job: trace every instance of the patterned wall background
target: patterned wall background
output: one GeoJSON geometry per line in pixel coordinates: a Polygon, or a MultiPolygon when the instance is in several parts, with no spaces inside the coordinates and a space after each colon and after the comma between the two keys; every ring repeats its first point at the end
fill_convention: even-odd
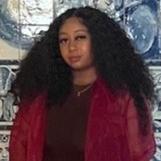
{"type": "Polygon", "coordinates": [[[156,97],[152,113],[153,115],[153,123],[155,131],[155,137],[157,144],[157,150],[155,155],[153,161],[161,161],[161,0],[0,0],[0,161],[8,161],[9,156],[8,151],[8,145],[10,133],[10,129],[12,125],[12,122],[18,109],[16,105],[15,99],[10,91],[9,93],[11,82],[15,78],[19,63],[36,39],[47,29],[49,24],[52,20],[54,18],[68,8],[80,6],[89,5],[100,9],[108,14],[124,28],[132,42],[137,52],[141,55],[148,65],[154,78],[156,97]]]}

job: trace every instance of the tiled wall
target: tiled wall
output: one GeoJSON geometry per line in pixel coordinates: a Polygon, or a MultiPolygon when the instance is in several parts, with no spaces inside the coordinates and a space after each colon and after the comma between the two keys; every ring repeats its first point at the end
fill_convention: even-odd
{"type": "Polygon", "coordinates": [[[11,81],[15,78],[19,63],[31,46],[35,40],[37,35],[41,35],[43,31],[48,29],[48,25],[52,20],[54,18],[68,8],[73,6],[75,7],[83,5],[89,5],[101,9],[113,18],[124,28],[134,45],[137,52],[141,55],[148,65],[155,79],[155,83],[156,99],[154,105],[153,115],[155,134],[157,145],[157,151],[154,157],[153,161],[161,161],[161,0],[0,0],[0,161],[8,161],[8,145],[10,130],[11,125],[12,127],[12,121],[18,108],[14,103],[14,98],[12,94],[8,92],[10,88],[11,81]]]}

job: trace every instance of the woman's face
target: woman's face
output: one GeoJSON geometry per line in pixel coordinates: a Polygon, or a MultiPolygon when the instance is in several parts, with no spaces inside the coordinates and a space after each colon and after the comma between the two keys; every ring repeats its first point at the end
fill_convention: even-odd
{"type": "Polygon", "coordinates": [[[93,67],[92,55],[91,46],[91,40],[90,35],[86,27],[81,23],[80,19],[79,19],[75,17],[70,17],[72,18],[67,19],[64,23],[60,29],[59,34],[59,46],[61,54],[66,63],[74,70],[85,70],[93,67]]]}

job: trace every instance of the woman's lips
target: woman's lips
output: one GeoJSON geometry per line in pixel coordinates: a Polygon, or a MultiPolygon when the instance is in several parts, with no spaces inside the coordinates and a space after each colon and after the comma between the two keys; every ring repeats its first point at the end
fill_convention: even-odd
{"type": "Polygon", "coordinates": [[[71,63],[75,63],[79,61],[80,61],[81,57],[82,56],[72,56],[68,58],[71,63]]]}

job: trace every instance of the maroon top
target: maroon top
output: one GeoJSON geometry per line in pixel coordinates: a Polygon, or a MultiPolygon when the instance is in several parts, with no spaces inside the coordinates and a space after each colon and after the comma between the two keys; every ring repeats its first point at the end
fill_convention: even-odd
{"type": "Polygon", "coordinates": [[[88,90],[88,85],[86,86],[76,86],[63,105],[58,107],[58,106],[49,109],[47,113],[47,131],[45,144],[44,153],[44,157],[43,161],[84,161],[84,151],[86,132],[87,118],[88,120],[90,94],[91,92],[90,87],[88,90]],[[76,91],[84,91],[82,90],[87,89],[78,96],[76,91]]]}

